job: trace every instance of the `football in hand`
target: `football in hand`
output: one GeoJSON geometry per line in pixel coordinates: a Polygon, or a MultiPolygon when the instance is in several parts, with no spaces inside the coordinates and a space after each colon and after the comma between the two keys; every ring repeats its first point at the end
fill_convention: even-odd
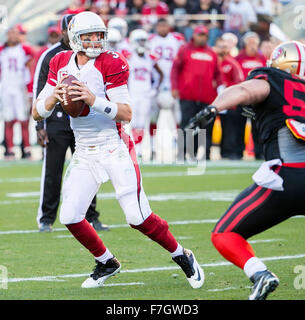
{"type": "MultiPolygon", "coordinates": [[[[68,93],[68,89],[66,93],[61,95],[63,102],[61,102],[61,105],[65,112],[72,117],[75,118],[81,115],[88,107],[84,101],[83,100],[73,101],[72,100],[72,99],[77,97],[77,95],[69,95],[68,93]]],[[[77,84],[72,83],[73,79],[78,81],[78,79],[72,75],[68,75],[68,77],[63,80],[63,83],[68,85],[68,87],[70,86],[74,86],[77,84]]]]}

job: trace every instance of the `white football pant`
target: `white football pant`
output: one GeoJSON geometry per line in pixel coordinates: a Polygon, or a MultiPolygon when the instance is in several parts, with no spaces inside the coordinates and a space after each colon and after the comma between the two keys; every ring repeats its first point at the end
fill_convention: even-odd
{"type": "Polygon", "coordinates": [[[105,145],[81,147],[77,146],[76,150],[68,167],[64,178],[63,187],[63,198],[60,210],[60,222],[63,224],[71,224],[80,222],[84,219],[88,208],[93,198],[98,191],[101,184],[110,178],[116,193],[116,197],[125,215],[127,224],[140,225],[152,212],[150,207],[142,185],[141,174],[136,160],[134,148],[131,152],[121,138],[117,142],[105,145]]]}

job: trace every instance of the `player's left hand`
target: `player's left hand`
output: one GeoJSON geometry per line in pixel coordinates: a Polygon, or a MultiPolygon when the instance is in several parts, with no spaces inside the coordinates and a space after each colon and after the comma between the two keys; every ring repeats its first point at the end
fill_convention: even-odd
{"type": "Polygon", "coordinates": [[[188,124],[185,129],[194,129],[198,126],[200,126],[200,128],[204,129],[215,119],[217,114],[217,110],[215,106],[210,105],[208,106],[199,112],[192,118],[190,120],[188,124]]]}
{"type": "Polygon", "coordinates": [[[75,85],[68,87],[68,94],[70,95],[74,95],[78,96],[71,99],[72,101],[76,101],[83,100],[87,105],[91,106],[94,104],[96,96],[95,96],[85,84],[79,81],[74,80],[71,82],[75,85]]]}

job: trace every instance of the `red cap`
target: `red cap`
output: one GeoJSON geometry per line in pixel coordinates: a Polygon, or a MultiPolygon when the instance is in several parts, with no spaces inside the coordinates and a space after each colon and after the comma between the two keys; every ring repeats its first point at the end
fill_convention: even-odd
{"type": "Polygon", "coordinates": [[[209,33],[209,29],[204,25],[199,25],[195,27],[193,34],[207,34],[209,33]]]}
{"type": "Polygon", "coordinates": [[[59,35],[61,35],[61,30],[57,27],[59,26],[50,26],[48,29],[48,35],[49,35],[54,32],[58,34],[59,35]]]}

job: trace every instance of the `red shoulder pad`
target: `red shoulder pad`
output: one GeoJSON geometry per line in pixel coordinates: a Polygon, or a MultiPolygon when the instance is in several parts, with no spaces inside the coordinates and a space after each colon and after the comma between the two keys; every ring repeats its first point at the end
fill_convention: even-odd
{"type": "Polygon", "coordinates": [[[60,69],[67,65],[73,53],[73,51],[63,51],[58,53],[50,60],[49,67],[49,72],[47,81],[50,85],[55,86],[56,86],[57,82],[57,74],[60,69]]]}
{"type": "Polygon", "coordinates": [[[148,40],[149,41],[155,38],[156,36],[156,34],[151,33],[150,35],[149,33],[148,40]]]}
{"type": "Polygon", "coordinates": [[[159,58],[156,54],[150,53],[149,56],[151,60],[155,63],[158,63],[156,62],[160,59],[159,58]]]}
{"type": "Polygon", "coordinates": [[[22,44],[22,48],[26,55],[27,56],[33,57],[34,56],[34,52],[33,48],[28,45],[24,44],[22,44]]]}
{"type": "Polygon", "coordinates": [[[174,37],[176,39],[180,41],[185,41],[185,39],[184,35],[178,32],[172,32],[172,34],[174,37]]]}
{"type": "Polygon", "coordinates": [[[129,66],[127,61],[125,57],[121,54],[117,52],[107,51],[102,54],[97,58],[95,62],[95,66],[103,75],[104,80],[106,88],[106,90],[127,84],[129,75],[129,66]]]}

